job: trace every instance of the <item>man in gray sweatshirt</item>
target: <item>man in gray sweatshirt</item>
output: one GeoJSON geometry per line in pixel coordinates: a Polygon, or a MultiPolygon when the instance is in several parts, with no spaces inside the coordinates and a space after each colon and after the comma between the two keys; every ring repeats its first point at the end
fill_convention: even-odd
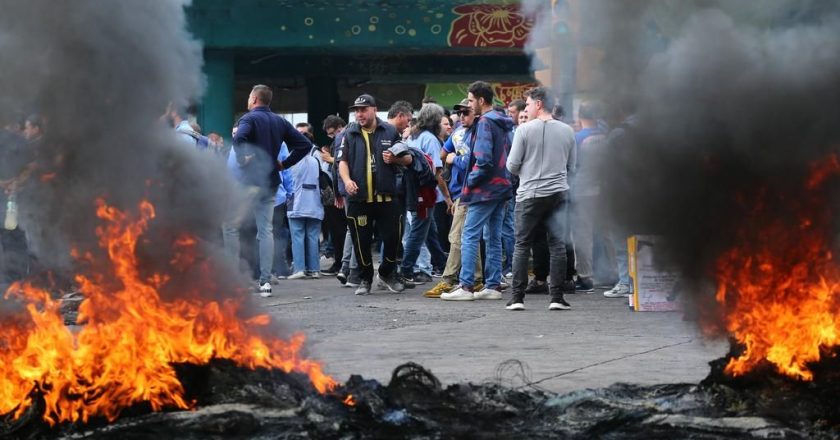
{"type": "Polygon", "coordinates": [[[573,290],[574,286],[566,286],[566,248],[569,231],[568,207],[570,175],[576,167],[576,145],[574,131],[570,126],[552,117],[551,110],[554,104],[554,98],[549,88],[537,87],[527,92],[526,110],[531,121],[517,127],[507,165],[508,170],[519,177],[519,185],[516,195],[515,220],[515,244],[513,260],[513,297],[507,305],[507,310],[523,310],[525,291],[528,279],[528,256],[537,226],[543,225],[549,236],[551,301],[548,310],[567,310],[571,308],[564,298],[564,291],[573,290]]]}

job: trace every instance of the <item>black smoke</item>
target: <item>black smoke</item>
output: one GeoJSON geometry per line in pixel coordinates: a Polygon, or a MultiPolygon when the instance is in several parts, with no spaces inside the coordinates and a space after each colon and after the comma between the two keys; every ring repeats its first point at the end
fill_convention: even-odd
{"type": "Polygon", "coordinates": [[[45,121],[43,140],[15,153],[18,160],[34,164],[34,171],[19,193],[20,224],[30,238],[30,245],[41,269],[72,274],[77,264],[70,256],[71,247],[101,254],[94,231],[103,222],[95,217],[96,198],[136,216],[138,203],[146,198],[156,206],[157,216],[138,249],[151,270],[169,265],[173,241],[184,232],[199,236],[203,255],[210,255],[231,194],[230,179],[221,160],[186,146],[176,138],[172,127],[161,118],[170,102],[182,103],[195,102],[203,92],[201,45],[186,31],[185,0],[166,0],[146,2],[85,0],[69,2],[43,0],[0,2],[0,52],[4,68],[0,80],[0,114],[40,113],[45,121]]]}
{"type": "MultiPolygon", "coordinates": [[[[628,233],[661,235],[668,240],[659,262],[664,266],[681,271],[694,293],[709,293],[700,287],[712,279],[715,261],[724,250],[736,243],[737,232],[761,226],[768,217],[790,222],[792,234],[800,218],[792,201],[806,196],[803,183],[813,164],[824,161],[840,144],[840,8],[836,2],[822,1],[605,1],[592,0],[558,9],[554,14],[539,14],[554,25],[538,25],[537,29],[557,29],[557,21],[574,16],[579,22],[576,45],[597,48],[602,58],[593,75],[597,86],[586,92],[587,98],[604,100],[612,110],[609,121],[614,128],[631,113],[636,117],[629,142],[615,144],[601,170],[606,186],[603,214],[628,233]],[[767,205],[762,219],[748,214],[760,196],[767,205]]],[[[835,200],[836,186],[829,184],[827,201],[835,200]]],[[[824,232],[830,236],[839,231],[833,226],[824,232]]],[[[832,210],[830,202],[823,209],[832,210]]]]}

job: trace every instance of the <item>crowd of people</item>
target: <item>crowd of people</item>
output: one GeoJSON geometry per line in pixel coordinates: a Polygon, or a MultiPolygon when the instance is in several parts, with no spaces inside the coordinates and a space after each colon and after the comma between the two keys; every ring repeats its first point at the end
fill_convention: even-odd
{"type": "Polygon", "coordinates": [[[373,288],[398,293],[425,283],[433,283],[423,296],[450,301],[501,300],[503,290],[512,290],[507,310],[524,310],[525,294],[548,293],[550,310],[570,310],[566,295],[577,292],[593,292],[596,285],[613,285],[603,296],[616,298],[630,296],[633,290],[627,267],[626,234],[604,221],[597,211],[603,182],[599,179],[601,158],[633,130],[633,114],[625,108],[612,131],[606,126],[602,104],[591,100],[580,104],[576,121],[567,125],[564,112],[549,87],[535,87],[505,107],[497,105],[492,86],[479,80],[470,85],[466,97],[449,111],[428,98],[416,110],[407,100],[390,104],[385,121],[376,115],[380,109],[374,96],[362,94],[348,107],[355,120],[349,124],[333,114],[321,122],[332,143],[316,147],[310,123],[293,124],[270,111],[271,89],[257,84],[249,95],[248,112],[235,124],[228,159],[229,170],[248,194],[248,203],[224,224],[225,246],[234,262],[240,262],[239,233],[248,210],[257,228],[254,270],[262,296],[271,296],[274,280],[335,276],[341,285],[355,289],[357,295],[369,295],[373,288]],[[333,259],[331,266],[321,270],[321,258],[333,259]],[[595,279],[598,264],[606,275],[595,279]]]}
{"type": "MultiPolygon", "coordinates": [[[[535,87],[505,106],[498,106],[492,86],[479,80],[469,86],[467,95],[450,110],[427,98],[416,110],[408,101],[392,102],[383,121],[376,98],[366,93],[357,97],[349,108],[355,119],[349,124],[334,114],[320,122],[331,143],[316,147],[310,123],[293,124],[271,111],[272,89],[256,84],[249,95],[246,113],[234,124],[229,144],[220,133],[201,134],[201,128],[190,122],[183,106],[171,105],[162,118],[184,144],[215,153],[224,162],[244,198],[231,206],[221,228],[220,241],[233,266],[246,262],[263,297],[272,296],[272,286],[284,279],[306,279],[334,275],[341,285],[355,289],[357,295],[368,295],[374,288],[397,293],[428,283],[424,296],[448,301],[501,300],[503,291],[511,289],[507,310],[524,310],[525,294],[549,294],[549,310],[570,310],[566,295],[576,292],[593,292],[596,285],[612,284],[605,297],[626,297],[633,293],[627,262],[626,234],[597,213],[603,183],[599,166],[604,156],[633,134],[633,113],[624,108],[611,131],[605,122],[603,106],[594,100],[580,103],[575,121],[569,124],[549,87],[535,87]],[[333,263],[322,270],[322,258],[333,263]]],[[[16,172],[0,176],[7,202],[6,226],[0,233],[4,250],[25,249],[25,236],[9,214],[14,214],[14,183],[22,166],[6,166],[16,172]]],[[[3,142],[37,142],[44,128],[40,116],[32,115],[17,126],[5,125],[3,142]]],[[[23,272],[24,263],[3,262],[7,271],[23,272]]]]}

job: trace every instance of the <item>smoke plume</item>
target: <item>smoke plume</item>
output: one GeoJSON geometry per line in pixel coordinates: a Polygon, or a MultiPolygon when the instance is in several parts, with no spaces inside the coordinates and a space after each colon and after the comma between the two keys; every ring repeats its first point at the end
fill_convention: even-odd
{"type": "MultiPolygon", "coordinates": [[[[667,238],[659,263],[682,272],[695,294],[713,275],[714,263],[723,250],[734,244],[737,232],[759,226],[749,213],[754,201],[764,196],[764,215],[790,222],[792,232],[800,225],[791,201],[805,196],[803,183],[813,164],[823,161],[840,146],[840,26],[836,2],[800,1],[613,1],[590,0],[571,3],[564,2],[552,13],[544,12],[536,16],[553,24],[537,23],[536,30],[556,32],[558,22],[575,17],[579,28],[574,29],[577,47],[594,48],[603,56],[594,75],[595,88],[586,91],[587,97],[603,99],[614,111],[610,122],[614,128],[629,114],[636,115],[628,141],[615,145],[601,171],[605,181],[604,215],[629,234],[656,234],[667,238]]],[[[533,36],[534,47],[556,38],[543,34],[533,36]]]]}
{"type": "Polygon", "coordinates": [[[5,156],[14,155],[15,162],[34,163],[34,171],[18,194],[21,227],[27,231],[33,252],[42,268],[72,271],[71,247],[97,253],[95,229],[102,222],[95,217],[95,200],[100,197],[117,208],[134,214],[141,199],[149,199],[156,207],[157,215],[139,250],[151,264],[168,264],[164,257],[177,233],[189,232],[207,240],[217,233],[229,194],[228,176],[221,161],[182,144],[176,137],[171,126],[160,120],[169,102],[187,103],[202,95],[201,47],[186,30],[185,0],[141,2],[83,0],[61,3],[49,0],[12,1],[2,1],[0,20],[0,53],[4,61],[4,72],[0,79],[0,116],[38,112],[45,120],[43,140],[20,150],[4,150],[5,156]]]}

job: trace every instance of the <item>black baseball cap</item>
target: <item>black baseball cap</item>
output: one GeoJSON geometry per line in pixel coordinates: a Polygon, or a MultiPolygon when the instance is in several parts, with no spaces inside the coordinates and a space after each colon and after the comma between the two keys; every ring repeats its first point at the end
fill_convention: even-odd
{"type": "Polygon", "coordinates": [[[469,99],[465,98],[458,104],[457,104],[452,108],[457,112],[463,110],[467,110],[471,109],[471,108],[469,104],[469,99]]]}
{"type": "Polygon", "coordinates": [[[353,109],[367,107],[376,107],[376,103],[374,98],[368,94],[363,94],[356,98],[354,102],[348,109],[353,109]]]}

